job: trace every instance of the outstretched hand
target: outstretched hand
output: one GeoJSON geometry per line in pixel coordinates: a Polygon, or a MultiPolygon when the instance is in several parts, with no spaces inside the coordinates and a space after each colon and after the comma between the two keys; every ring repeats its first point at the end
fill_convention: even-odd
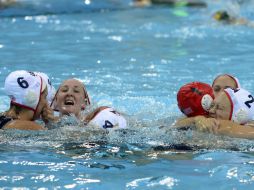
{"type": "Polygon", "coordinates": [[[59,118],[54,116],[54,112],[50,106],[48,105],[44,107],[42,111],[41,117],[45,124],[47,124],[49,122],[56,122],[58,119],[59,118]]]}

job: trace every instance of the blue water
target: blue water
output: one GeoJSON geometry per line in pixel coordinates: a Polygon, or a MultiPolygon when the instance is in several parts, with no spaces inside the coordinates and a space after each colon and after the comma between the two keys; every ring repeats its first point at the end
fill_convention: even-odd
{"type": "Polygon", "coordinates": [[[218,24],[211,19],[212,12],[224,7],[241,16],[254,20],[253,1],[246,1],[239,5],[234,1],[207,1],[208,8],[196,8],[157,6],[146,8],[132,8],[128,0],[96,0],[86,1],[76,0],[70,1],[64,0],[22,0],[20,5],[0,11],[0,87],[0,111],[7,110],[9,101],[3,90],[4,79],[9,72],[19,69],[46,72],[56,88],[65,79],[72,77],[80,78],[86,85],[95,106],[104,105],[112,106],[124,113],[128,119],[130,130],[118,130],[107,133],[98,129],[82,128],[76,125],[57,128],[49,131],[35,132],[8,130],[0,132],[0,188],[5,189],[117,189],[211,189],[254,189],[254,141],[219,136],[191,131],[174,131],[170,127],[175,119],[182,116],[176,105],[176,93],[183,84],[195,80],[211,83],[214,77],[221,73],[229,73],[238,77],[243,87],[254,93],[254,84],[252,64],[253,60],[254,28],[243,26],[234,26],[218,24]]]}

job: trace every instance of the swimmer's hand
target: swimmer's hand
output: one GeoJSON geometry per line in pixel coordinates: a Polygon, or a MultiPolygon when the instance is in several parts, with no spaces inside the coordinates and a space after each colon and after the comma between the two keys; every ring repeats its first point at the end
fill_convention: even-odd
{"type": "Polygon", "coordinates": [[[195,117],[185,117],[187,118],[182,118],[178,120],[174,123],[174,127],[178,128],[190,126],[194,126],[195,124],[195,117]]]}
{"type": "Polygon", "coordinates": [[[56,122],[60,119],[57,117],[55,117],[53,113],[54,113],[54,112],[50,106],[48,105],[44,107],[42,111],[41,117],[45,124],[49,123],[50,122],[56,122]]]}
{"type": "Polygon", "coordinates": [[[219,131],[220,124],[219,120],[218,120],[214,118],[207,118],[203,116],[196,116],[194,120],[195,126],[195,128],[199,131],[205,132],[209,132],[214,134],[218,134],[218,129],[219,131]]]}
{"type": "Polygon", "coordinates": [[[197,129],[198,131],[207,132],[213,133],[216,134],[218,133],[219,125],[220,127],[220,122],[217,120],[213,118],[207,118],[203,116],[194,116],[196,117],[191,117],[183,118],[178,120],[174,123],[173,127],[179,129],[189,129],[187,128],[197,129]]]}
{"type": "Polygon", "coordinates": [[[175,122],[173,125],[173,128],[181,129],[192,128],[195,126],[195,117],[186,117],[188,118],[183,118],[179,119],[176,121],[175,122]]]}

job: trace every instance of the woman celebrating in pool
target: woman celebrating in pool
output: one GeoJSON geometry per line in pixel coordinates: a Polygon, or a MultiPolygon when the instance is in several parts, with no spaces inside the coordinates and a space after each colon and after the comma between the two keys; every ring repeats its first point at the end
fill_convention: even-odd
{"type": "MultiPolygon", "coordinates": [[[[111,128],[116,127],[125,128],[127,124],[125,118],[119,113],[110,107],[104,106],[98,108],[86,115],[82,114],[82,111],[86,109],[87,107],[91,105],[91,102],[86,89],[82,82],[76,79],[68,79],[63,82],[60,86],[56,93],[55,97],[52,103],[53,109],[59,111],[60,117],[64,115],[70,115],[72,114],[81,121],[82,121],[86,124],[90,124],[104,128],[111,128]]],[[[49,117],[51,117],[49,110],[49,117]]]]}
{"type": "Polygon", "coordinates": [[[63,82],[60,86],[55,95],[55,97],[51,104],[54,110],[59,111],[61,117],[63,115],[68,115],[72,114],[76,116],[78,119],[82,119],[81,111],[85,109],[86,109],[86,107],[90,105],[90,99],[83,83],[76,79],[70,79],[63,81],[63,82]]]}
{"type": "Polygon", "coordinates": [[[0,119],[0,129],[12,128],[24,130],[41,130],[45,128],[38,124],[33,121],[39,118],[47,105],[47,99],[46,101],[47,93],[47,89],[45,81],[39,76],[31,72],[21,70],[19,71],[15,71],[9,74],[6,79],[4,88],[6,93],[11,99],[10,106],[9,110],[1,114],[0,119]]]}

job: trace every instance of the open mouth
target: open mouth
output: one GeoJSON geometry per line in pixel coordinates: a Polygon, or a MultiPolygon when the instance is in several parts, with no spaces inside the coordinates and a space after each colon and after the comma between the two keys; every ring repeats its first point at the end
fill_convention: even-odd
{"type": "Polygon", "coordinates": [[[65,100],[64,104],[67,105],[74,105],[74,101],[72,100],[67,100],[69,99],[65,100]]]}

